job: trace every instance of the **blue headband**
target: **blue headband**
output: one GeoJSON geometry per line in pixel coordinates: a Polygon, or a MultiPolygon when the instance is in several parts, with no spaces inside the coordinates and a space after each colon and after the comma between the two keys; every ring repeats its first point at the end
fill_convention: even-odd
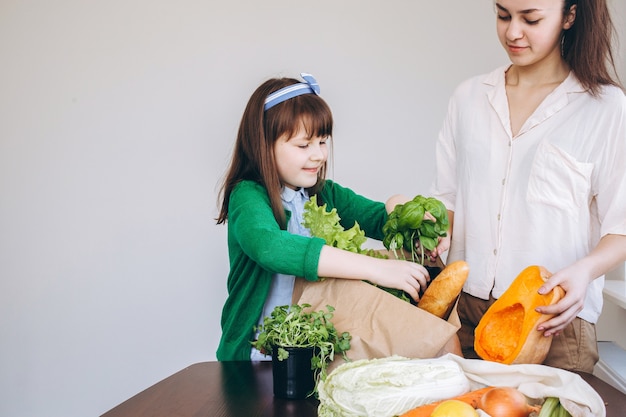
{"type": "Polygon", "coordinates": [[[305,83],[299,83],[287,86],[268,95],[265,101],[264,109],[265,111],[282,102],[294,97],[305,94],[313,94],[320,95],[320,88],[316,80],[311,74],[305,73],[301,73],[302,78],[305,80],[305,83]]]}

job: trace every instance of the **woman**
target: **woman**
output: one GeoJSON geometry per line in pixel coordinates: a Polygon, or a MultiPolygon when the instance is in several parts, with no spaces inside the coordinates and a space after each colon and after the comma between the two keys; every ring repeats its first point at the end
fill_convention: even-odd
{"type": "Polygon", "coordinates": [[[602,309],[603,275],[626,259],[626,97],[616,76],[610,44],[614,30],[605,0],[498,0],[496,4],[498,37],[512,63],[490,73],[467,80],[458,87],[450,101],[448,113],[437,143],[437,176],[431,194],[445,203],[450,212],[452,234],[441,241],[434,256],[449,249],[448,261],[463,259],[470,264],[470,274],[459,301],[458,310],[462,323],[459,333],[465,357],[476,357],[473,347],[474,329],[487,308],[505,291],[515,277],[527,266],[536,264],[544,266],[554,274],[540,290],[543,294],[559,284],[567,294],[558,304],[539,308],[538,312],[557,315],[536,328],[547,336],[555,336],[545,364],[566,369],[591,372],[598,358],[595,325],[602,309]]]}

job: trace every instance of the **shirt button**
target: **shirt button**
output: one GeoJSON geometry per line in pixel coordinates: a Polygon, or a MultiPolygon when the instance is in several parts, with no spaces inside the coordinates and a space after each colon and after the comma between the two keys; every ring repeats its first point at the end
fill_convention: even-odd
{"type": "Polygon", "coordinates": [[[499,213],[497,216],[497,220],[500,221],[501,220],[501,216],[499,213]]]}
{"type": "Polygon", "coordinates": [[[504,185],[506,181],[506,178],[503,178],[502,181],[502,185],[504,185]]]}
{"type": "Polygon", "coordinates": [[[494,255],[497,255],[497,249],[494,249],[493,252],[494,255]]]}

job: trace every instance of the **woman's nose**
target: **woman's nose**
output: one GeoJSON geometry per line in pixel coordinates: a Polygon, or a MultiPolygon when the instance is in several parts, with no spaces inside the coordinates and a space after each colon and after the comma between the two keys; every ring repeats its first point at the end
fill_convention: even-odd
{"type": "Polygon", "coordinates": [[[523,37],[523,34],[521,22],[515,19],[511,19],[511,21],[510,21],[507,29],[506,34],[508,40],[514,40],[519,39],[523,37]]]}

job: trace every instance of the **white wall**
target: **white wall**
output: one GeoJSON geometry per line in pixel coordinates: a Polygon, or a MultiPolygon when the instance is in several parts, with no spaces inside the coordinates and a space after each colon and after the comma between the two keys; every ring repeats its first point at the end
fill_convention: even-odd
{"type": "MultiPolygon", "coordinates": [[[[495,38],[492,0],[397,1],[327,0],[308,2],[282,0],[196,1],[133,0],[85,1],[2,0],[0,10],[0,415],[12,417],[97,416],[139,391],[194,362],[214,360],[228,268],[224,227],[215,225],[217,187],[231,149],[240,115],[252,90],[268,77],[310,72],[316,76],[336,117],[334,179],[374,198],[383,199],[394,192],[423,193],[432,178],[433,144],[451,91],[463,79],[507,62],[495,38]]],[[[624,2],[612,0],[624,17],[624,2]]]]}

